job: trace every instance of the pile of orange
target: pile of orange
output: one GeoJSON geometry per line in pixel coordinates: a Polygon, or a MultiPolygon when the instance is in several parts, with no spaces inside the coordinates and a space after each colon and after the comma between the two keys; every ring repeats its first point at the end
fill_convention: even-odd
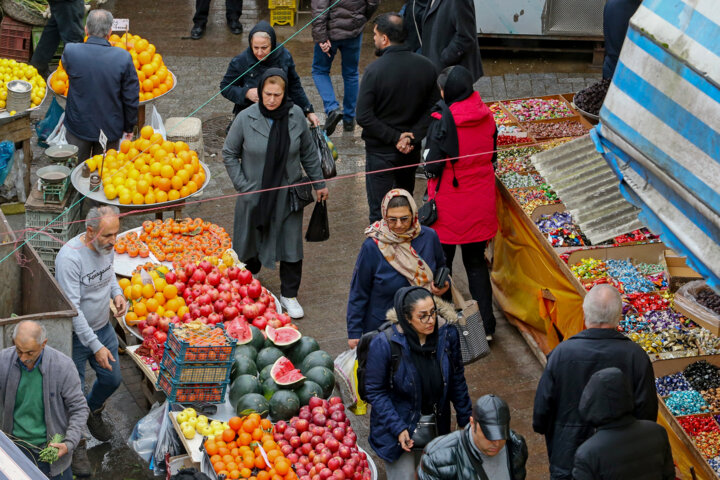
{"type": "Polygon", "coordinates": [[[221,257],[223,253],[231,247],[231,238],[224,228],[198,218],[194,219],[186,218],[178,222],[172,219],[149,221],[143,222],[142,229],[139,235],[132,232],[118,239],[115,245],[115,251],[120,254],[126,253],[132,257],[147,257],[151,251],[158,261],[166,261],[173,262],[179,265],[186,262],[199,262],[206,256],[212,256],[221,257]]]}
{"type": "Polygon", "coordinates": [[[141,321],[146,319],[148,314],[154,312],[161,316],[172,317],[176,315],[181,317],[188,312],[188,308],[183,297],[178,295],[178,291],[175,285],[168,285],[164,278],[164,274],[168,271],[167,267],[160,266],[155,270],[148,271],[153,283],[144,283],[140,273],[134,273],[131,279],[123,278],[119,280],[119,284],[123,291],[129,305],[125,319],[128,325],[134,325],[141,321]]]}
{"type": "Polygon", "coordinates": [[[136,205],[160,203],[184,198],[196,192],[205,184],[206,174],[199,161],[197,152],[191,150],[186,142],[179,141],[175,142],[163,140],[161,135],[155,132],[151,126],[145,125],[140,132],[140,138],[134,141],[125,140],[121,142],[119,152],[113,149],[107,150],[104,162],[101,155],[96,155],[84,161],[91,172],[98,171],[101,176],[104,195],[109,200],[115,200],[124,205],[136,205]]]}
{"type": "MultiPolygon", "coordinates": [[[[109,40],[112,46],[127,50],[131,55],[138,75],[139,83],[139,98],[141,102],[157,97],[165,93],[173,87],[173,78],[163,61],[162,56],[156,52],[155,46],[139,36],[126,34],[119,36],[113,33],[109,40]]],[[[50,86],[56,93],[67,96],[69,84],[68,76],[61,62],[52,78],[50,86]]]]}
{"type": "Polygon", "coordinates": [[[228,479],[274,480],[297,480],[297,476],[292,468],[292,463],[282,453],[273,438],[271,422],[267,419],[262,419],[256,412],[242,418],[233,416],[228,423],[230,427],[221,434],[209,439],[204,443],[204,447],[209,457],[215,471],[219,475],[224,474],[228,479]]]}

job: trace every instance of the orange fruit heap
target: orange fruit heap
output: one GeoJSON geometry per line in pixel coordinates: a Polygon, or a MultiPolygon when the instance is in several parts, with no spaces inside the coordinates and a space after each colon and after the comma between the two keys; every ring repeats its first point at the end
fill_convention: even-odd
{"type": "Polygon", "coordinates": [[[140,273],[134,273],[130,279],[122,278],[118,282],[123,291],[129,306],[125,319],[128,324],[132,326],[145,319],[149,313],[156,313],[161,316],[172,317],[176,315],[181,317],[188,312],[188,308],[183,297],[178,295],[175,285],[168,285],[163,276],[169,270],[164,266],[158,266],[157,269],[147,271],[154,282],[152,284],[146,283],[144,284],[140,273]]]}
{"type": "MultiPolygon", "coordinates": [[[[119,36],[113,33],[108,41],[115,47],[125,49],[131,54],[139,79],[139,101],[146,101],[164,94],[173,87],[173,78],[163,61],[162,56],[157,53],[154,45],[137,35],[124,34],[119,36]]],[[[50,86],[56,93],[67,96],[69,81],[61,61],[57,70],[53,76],[50,86]]]]}
{"type": "Polygon", "coordinates": [[[108,200],[118,199],[119,203],[125,205],[155,204],[184,198],[194,193],[204,185],[206,178],[204,170],[200,164],[197,152],[190,150],[188,144],[182,141],[174,142],[163,140],[161,135],[146,125],[140,131],[141,137],[134,141],[124,140],[120,145],[120,152],[110,148],[106,153],[104,167],[102,155],[96,155],[85,161],[91,172],[97,170],[102,172],[103,193],[108,200]]]}

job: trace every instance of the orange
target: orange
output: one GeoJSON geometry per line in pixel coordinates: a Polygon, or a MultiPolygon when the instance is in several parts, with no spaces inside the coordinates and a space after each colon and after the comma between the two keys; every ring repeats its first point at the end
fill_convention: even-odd
{"type": "Polygon", "coordinates": [[[175,153],[175,145],[172,141],[165,140],[164,142],[163,140],[161,147],[165,150],[170,153],[175,153]]]}
{"type": "Polygon", "coordinates": [[[142,295],[143,297],[148,299],[154,296],[155,294],[155,290],[152,284],[144,284],[142,287],[142,295]]]}
{"type": "Polygon", "coordinates": [[[160,81],[158,76],[154,74],[150,76],[149,79],[150,80],[152,81],[153,87],[157,87],[160,85],[160,81]]]}
{"type": "Polygon", "coordinates": [[[257,441],[261,440],[263,435],[263,431],[259,427],[252,431],[252,433],[253,439],[257,441]]]}
{"type": "Polygon", "coordinates": [[[254,461],[255,467],[261,470],[265,469],[267,465],[266,464],[262,455],[257,455],[259,456],[256,456],[254,461]]]}
{"type": "Polygon", "coordinates": [[[120,145],[120,148],[121,152],[127,154],[129,151],[133,143],[129,140],[123,140],[120,145]]]}
{"type": "Polygon", "coordinates": [[[239,433],[238,440],[238,444],[245,446],[249,445],[252,441],[252,436],[248,433],[243,431],[239,433]]]}
{"type": "Polygon", "coordinates": [[[161,176],[167,179],[168,179],[172,178],[175,174],[174,169],[169,165],[165,165],[161,167],[161,176]]]}
{"type": "Polygon", "coordinates": [[[183,198],[184,198],[190,195],[190,192],[187,186],[182,186],[179,191],[180,197],[183,198]]]}
{"type": "Polygon", "coordinates": [[[275,470],[278,474],[283,476],[287,474],[291,466],[289,461],[284,457],[280,457],[275,461],[274,466],[275,470]]]}
{"type": "Polygon", "coordinates": [[[159,161],[154,161],[150,164],[150,168],[149,172],[154,176],[160,175],[162,165],[159,161]]]}
{"type": "Polygon", "coordinates": [[[176,190],[180,190],[183,186],[183,180],[178,176],[173,176],[171,179],[171,184],[173,189],[176,190]]]}
{"type": "Polygon", "coordinates": [[[133,306],[133,312],[138,316],[146,316],[148,312],[146,305],[142,302],[136,302],[133,306]]]}
{"type": "Polygon", "coordinates": [[[230,442],[234,440],[236,435],[236,433],[234,429],[228,428],[223,431],[222,435],[225,442],[230,442]]]}
{"type": "Polygon", "coordinates": [[[124,290],[129,286],[131,285],[131,284],[130,280],[126,278],[123,278],[118,281],[119,286],[124,290]]]}
{"type": "Polygon", "coordinates": [[[134,284],[131,288],[131,298],[135,300],[136,299],[138,299],[143,296],[143,288],[141,285],[134,284]]]}
{"type": "Polygon", "coordinates": [[[147,299],[145,303],[146,308],[148,312],[156,312],[158,308],[160,305],[158,301],[153,297],[154,298],[147,299]]]}
{"type": "Polygon", "coordinates": [[[165,305],[166,301],[166,300],[162,292],[156,292],[153,298],[157,301],[159,306],[161,306],[165,305]]]}
{"type": "Polygon", "coordinates": [[[155,195],[156,201],[158,203],[166,202],[168,200],[168,196],[166,192],[162,190],[158,190],[155,195]]]}
{"type": "Polygon", "coordinates": [[[140,40],[136,41],[134,45],[135,51],[139,52],[143,52],[148,49],[149,43],[147,40],[141,38],[140,40]]]}
{"type": "Polygon", "coordinates": [[[136,188],[137,192],[143,195],[144,195],[149,192],[148,191],[150,186],[148,182],[144,179],[140,179],[137,183],[136,188]]]}
{"type": "Polygon", "coordinates": [[[153,75],[155,71],[155,69],[152,63],[142,64],[141,70],[146,77],[146,79],[150,79],[148,78],[153,75]]]}
{"type": "Polygon", "coordinates": [[[171,201],[178,200],[180,197],[179,191],[174,189],[173,189],[168,192],[168,200],[171,201]]]}
{"type": "Polygon", "coordinates": [[[134,325],[135,323],[139,321],[138,316],[133,312],[128,312],[125,317],[125,321],[130,325],[134,325]]]}
{"type": "Polygon", "coordinates": [[[153,90],[154,86],[152,80],[148,78],[149,79],[145,79],[142,83],[142,90],[145,92],[150,92],[153,90]]]}
{"type": "Polygon", "coordinates": [[[225,464],[221,461],[219,461],[212,465],[217,474],[218,472],[218,474],[225,469],[225,464]]]}
{"type": "MultiPolygon", "coordinates": [[[[166,285],[163,290],[163,295],[168,299],[172,299],[176,298],[178,293],[177,291],[177,287],[174,286],[176,285],[166,285]]],[[[229,440],[225,440],[226,442],[231,441],[232,441],[234,437],[229,440]]]]}
{"type": "MultiPolygon", "coordinates": [[[[237,431],[241,428],[242,424],[242,420],[240,417],[234,416],[236,417],[232,417],[228,422],[228,425],[233,429],[237,431]]],[[[128,279],[123,279],[126,280],[128,279]]]]}
{"type": "Polygon", "coordinates": [[[155,195],[152,191],[149,191],[145,196],[145,204],[153,204],[157,202],[155,195]]]}
{"type": "Polygon", "coordinates": [[[171,164],[173,168],[176,172],[184,168],[185,164],[185,163],[182,159],[175,157],[174,156],[171,160],[171,164]]]}
{"type": "Polygon", "coordinates": [[[137,57],[140,64],[143,65],[150,64],[152,60],[152,55],[148,54],[150,53],[146,51],[141,51],[138,55],[137,57]]]}
{"type": "Polygon", "coordinates": [[[241,478],[248,478],[252,475],[252,471],[248,468],[242,468],[239,473],[241,478]]]}
{"type": "Polygon", "coordinates": [[[140,70],[140,68],[139,63],[136,61],[134,62],[136,67],[138,78],[141,85],[146,78],[145,74],[140,70]]]}
{"type": "Polygon", "coordinates": [[[140,193],[136,192],[132,194],[132,203],[135,205],[140,205],[144,204],[144,195],[140,193]]]}
{"type": "Polygon", "coordinates": [[[158,144],[158,146],[160,146],[164,140],[163,139],[161,134],[156,132],[150,137],[150,141],[154,144],[158,144]]]}
{"type": "Polygon", "coordinates": [[[188,189],[190,194],[197,192],[198,188],[197,184],[193,181],[191,180],[189,181],[188,181],[186,186],[188,189]]]}
{"type": "Polygon", "coordinates": [[[147,125],[143,127],[142,128],[140,132],[142,138],[145,139],[149,139],[154,132],[153,128],[151,126],[147,125]]]}
{"type": "MultiPolygon", "coordinates": [[[[165,310],[168,311],[177,312],[177,309],[181,306],[178,298],[172,298],[174,299],[167,300],[165,304],[165,310]]],[[[225,437],[222,438],[225,439],[225,437]]]]}

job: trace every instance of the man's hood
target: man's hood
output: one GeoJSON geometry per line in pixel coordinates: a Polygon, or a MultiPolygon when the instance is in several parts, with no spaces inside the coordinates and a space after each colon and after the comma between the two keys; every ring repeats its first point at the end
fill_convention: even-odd
{"type": "Polygon", "coordinates": [[[611,367],[600,370],[591,376],[584,389],[579,404],[579,412],[582,418],[592,426],[599,427],[619,419],[633,412],[634,405],[632,392],[629,382],[621,370],[615,367],[611,367]]]}

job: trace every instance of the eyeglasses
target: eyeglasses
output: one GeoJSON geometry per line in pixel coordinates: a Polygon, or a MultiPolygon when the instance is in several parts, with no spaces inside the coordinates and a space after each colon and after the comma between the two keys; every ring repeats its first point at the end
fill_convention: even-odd
{"type": "Polygon", "coordinates": [[[422,323],[429,323],[433,321],[436,318],[437,312],[435,308],[428,313],[423,313],[418,316],[418,320],[422,323]]]}
{"type": "Polygon", "coordinates": [[[406,224],[409,223],[412,217],[410,216],[404,216],[402,217],[387,217],[387,219],[386,220],[388,224],[392,224],[393,225],[398,223],[402,224],[406,224]]]}

